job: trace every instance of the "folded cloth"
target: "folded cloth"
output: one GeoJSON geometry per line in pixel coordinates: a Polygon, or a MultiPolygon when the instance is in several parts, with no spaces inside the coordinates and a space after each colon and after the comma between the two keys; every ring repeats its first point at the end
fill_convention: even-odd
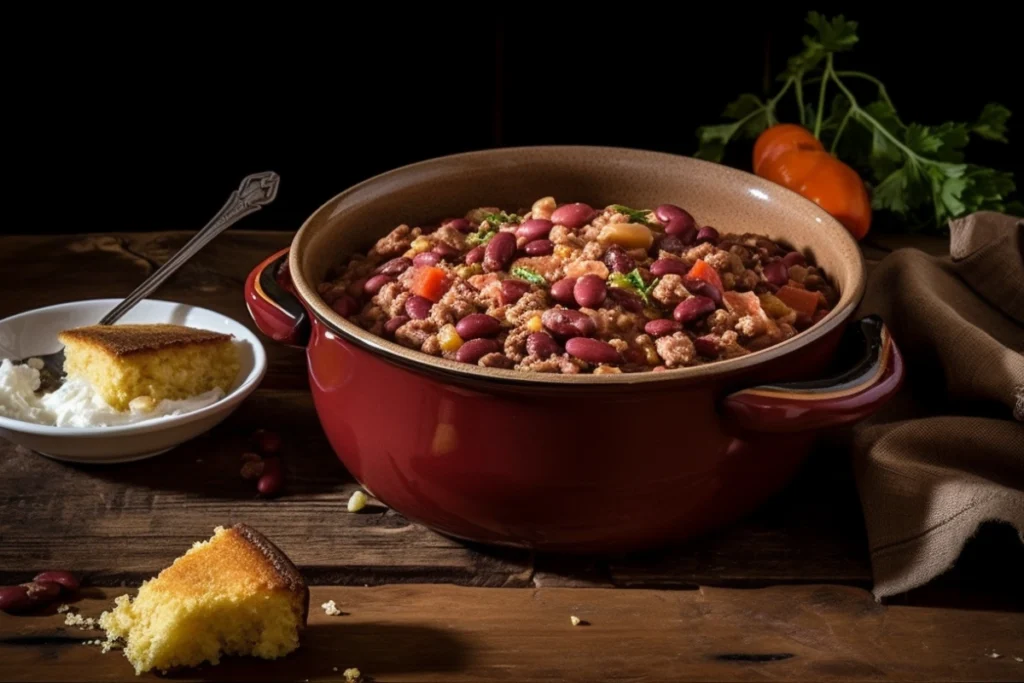
{"type": "Polygon", "coordinates": [[[992,212],[980,212],[951,222],[951,256],[938,258],[913,249],[901,249],[887,256],[870,275],[860,314],[879,314],[887,324],[904,357],[907,371],[905,386],[881,412],[852,431],[855,471],[864,513],[874,576],[874,594],[879,599],[919,587],[953,566],[965,543],[983,522],[997,520],[1013,524],[1024,543],[1024,309],[1024,220],[992,212]]]}

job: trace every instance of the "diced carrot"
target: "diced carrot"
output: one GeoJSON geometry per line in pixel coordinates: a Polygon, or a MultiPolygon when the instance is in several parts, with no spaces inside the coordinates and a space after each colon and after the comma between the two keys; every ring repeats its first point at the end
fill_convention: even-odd
{"type": "Polygon", "coordinates": [[[723,283],[717,271],[703,260],[697,260],[689,272],[687,276],[703,280],[713,285],[720,291],[724,291],[723,283]]]}
{"type": "Polygon", "coordinates": [[[414,294],[425,298],[435,303],[440,300],[450,286],[444,269],[429,266],[417,268],[413,276],[410,291],[414,294]]]}
{"type": "Polygon", "coordinates": [[[784,285],[775,295],[788,306],[799,313],[805,314],[809,316],[813,315],[819,304],[820,298],[818,293],[794,287],[789,285],[784,285]]]}

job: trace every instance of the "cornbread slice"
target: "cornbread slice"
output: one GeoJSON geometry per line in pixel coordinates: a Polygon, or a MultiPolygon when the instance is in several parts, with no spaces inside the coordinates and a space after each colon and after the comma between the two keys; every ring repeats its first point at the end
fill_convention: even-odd
{"type": "Polygon", "coordinates": [[[155,578],[143,584],[133,601],[126,595],[116,598],[114,610],[101,614],[99,624],[107,633],[108,642],[124,641],[124,652],[138,674],[153,669],[166,670],[176,667],[196,666],[204,662],[217,664],[222,655],[249,655],[270,659],[281,657],[296,649],[308,615],[309,591],[297,569],[281,551],[262,535],[247,525],[238,524],[228,529],[219,526],[210,540],[197,543],[155,578]]]}
{"type": "Polygon", "coordinates": [[[204,393],[218,387],[227,393],[238,375],[240,364],[238,351],[230,335],[172,324],[126,324],[122,325],[95,325],[68,330],[57,335],[65,347],[65,370],[70,377],[81,377],[92,385],[108,404],[118,410],[126,410],[133,399],[146,396],[154,402],[166,399],[183,399],[204,393]]]}

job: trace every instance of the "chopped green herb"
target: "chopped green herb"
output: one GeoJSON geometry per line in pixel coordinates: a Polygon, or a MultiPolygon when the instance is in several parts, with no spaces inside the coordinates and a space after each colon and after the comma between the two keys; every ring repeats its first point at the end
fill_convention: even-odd
{"type": "Polygon", "coordinates": [[[487,244],[490,240],[499,231],[490,224],[485,222],[477,232],[469,234],[466,239],[467,244],[471,246],[477,246],[487,244]]]}
{"type": "Polygon", "coordinates": [[[651,213],[650,210],[644,209],[637,210],[623,205],[612,205],[610,208],[621,214],[628,216],[632,222],[646,225],[650,225],[651,223],[648,219],[649,214],[651,213]]]}
{"type": "Polygon", "coordinates": [[[509,223],[518,223],[522,221],[522,217],[515,214],[509,214],[505,212],[501,212],[493,214],[489,214],[484,217],[483,221],[495,227],[509,223]]]}
{"type": "Polygon", "coordinates": [[[628,274],[616,273],[611,274],[608,281],[611,286],[632,291],[642,298],[645,303],[649,303],[648,295],[658,283],[659,279],[653,280],[649,285],[645,284],[643,279],[638,269],[635,269],[628,274]]]}
{"type": "Polygon", "coordinates": [[[513,276],[537,285],[543,286],[547,284],[546,280],[543,276],[529,268],[518,266],[513,268],[511,272],[513,276]]]}

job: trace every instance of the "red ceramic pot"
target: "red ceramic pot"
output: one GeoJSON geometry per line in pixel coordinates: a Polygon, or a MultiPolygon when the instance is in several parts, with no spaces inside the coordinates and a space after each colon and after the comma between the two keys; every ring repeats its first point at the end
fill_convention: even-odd
{"type": "Polygon", "coordinates": [[[398,169],[355,186],[326,203],[301,227],[290,249],[271,256],[253,270],[246,283],[247,305],[261,330],[276,341],[306,346],[311,390],[323,428],[340,459],[366,489],[394,510],[443,533],[479,542],[574,552],[606,552],[646,548],[684,539],[732,521],[784,487],[806,455],[817,430],[850,423],[871,414],[902,383],[902,359],[881,321],[871,318],[847,325],[864,291],[864,265],[855,242],[838,222],[800,196],[749,174],[692,159],[632,150],[580,147],[545,147],[495,150],[443,158],[398,169]],[[764,233],[810,252],[836,281],[841,301],[819,324],[781,344],[737,359],[662,373],[560,376],[481,368],[420,354],[373,335],[337,315],[316,293],[329,268],[402,223],[460,214],[476,206],[522,207],[547,194],[564,201],[643,206],[672,202],[723,231],[764,233]],[[827,378],[845,329],[860,351],[849,367],[827,378]]]}

